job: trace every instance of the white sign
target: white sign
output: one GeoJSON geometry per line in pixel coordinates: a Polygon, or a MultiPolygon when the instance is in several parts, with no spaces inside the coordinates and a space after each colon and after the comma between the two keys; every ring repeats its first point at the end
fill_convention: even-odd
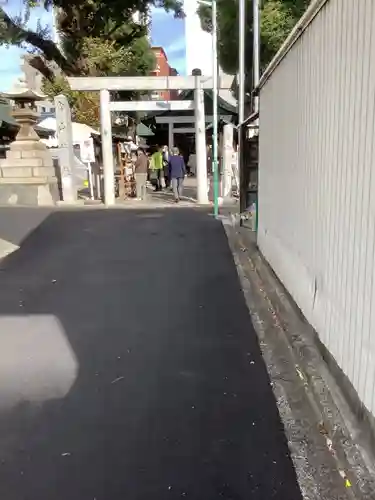
{"type": "Polygon", "coordinates": [[[80,151],[81,161],[84,163],[95,163],[95,154],[94,143],[92,138],[89,138],[89,139],[82,141],[80,145],[80,151]]]}

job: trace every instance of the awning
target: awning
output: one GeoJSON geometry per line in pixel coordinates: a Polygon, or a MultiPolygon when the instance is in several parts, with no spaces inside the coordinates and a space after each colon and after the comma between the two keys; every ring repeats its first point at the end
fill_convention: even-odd
{"type": "MultiPolygon", "coordinates": [[[[234,117],[234,121],[236,121],[237,115],[237,101],[229,90],[222,89],[218,91],[218,116],[229,115],[234,117]]],[[[148,123],[156,117],[167,116],[194,116],[194,110],[186,111],[159,111],[149,112],[141,119],[148,123]]],[[[206,114],[213,114],[212,108],[213,106],[213,93],[211,89],[204,89],[205,109],[206,114]]],[[[181,93],[178,100],[194,100],[194,90],[186,90],[181,93]]]]}
{"type": "Polygon", "coordinates": [[[155,135],[151,129],[142,123],[139,123],[137,126],[136,131],[136,135],[140,137],[150,137],[155,135]]]}

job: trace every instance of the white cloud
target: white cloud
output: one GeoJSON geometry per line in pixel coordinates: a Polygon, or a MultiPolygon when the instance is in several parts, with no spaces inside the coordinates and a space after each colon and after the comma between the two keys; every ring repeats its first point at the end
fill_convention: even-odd
{"type": "Polygon", "coordinates": [[[178,38],[169,44],[165,49],[167,56],[172,56],[177,53],[185,52],[186,48],[186,43],[184,34],[178,38]]]}
{"type": "Polygon", "coordinates": [[[172,61],[171,66],[175,68],[179,74],[183,76],[186,75],[186,61],[184,56],[180,58],[178,58],[172,61]]]}

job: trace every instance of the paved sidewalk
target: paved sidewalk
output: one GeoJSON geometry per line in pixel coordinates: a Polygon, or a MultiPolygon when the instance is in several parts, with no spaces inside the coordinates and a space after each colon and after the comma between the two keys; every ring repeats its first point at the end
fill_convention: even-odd
{"type": "Polygon", "coordinates": [[[222,224],[201,210],[180,208],[165,210],[99,210],[59,211],[52,214],[36,229],[19,250],[1,262],[0,278],[0,499],[9,500],[164,500],[170,499],[226,500],[300,500],[301,496],[270,383],[248,312],[222,224]]]}
{"type": "MultiPolygon", "coordinates": [[[[147,184],[147,198],[144,200],[136,200],[133,198],[124,199],[116,198],[116,205],[126,208],[159,208],[159,209],[176,207],[176,205],[172,190],[164,188],[161,192],[156,192],[149,181],[147,184]]],[[[183,197],[177,207],[194,207],[197,203],[197,184],[195,178],[187,177],[184,182],[184,186],[183,197]]]]}

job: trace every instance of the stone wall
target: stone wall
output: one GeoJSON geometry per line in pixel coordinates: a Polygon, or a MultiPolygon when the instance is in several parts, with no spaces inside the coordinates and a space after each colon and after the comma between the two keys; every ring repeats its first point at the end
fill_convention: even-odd
{"type": "Polygon", "coordinates": [[[10,149],[7,153],[5,160],[0,161],[0,204],[35,205],[54,205],[59,199],[59,195],[56,177],[51,155],[43,143],[24,143],[15,141],[12,145],[10,149]]]}

